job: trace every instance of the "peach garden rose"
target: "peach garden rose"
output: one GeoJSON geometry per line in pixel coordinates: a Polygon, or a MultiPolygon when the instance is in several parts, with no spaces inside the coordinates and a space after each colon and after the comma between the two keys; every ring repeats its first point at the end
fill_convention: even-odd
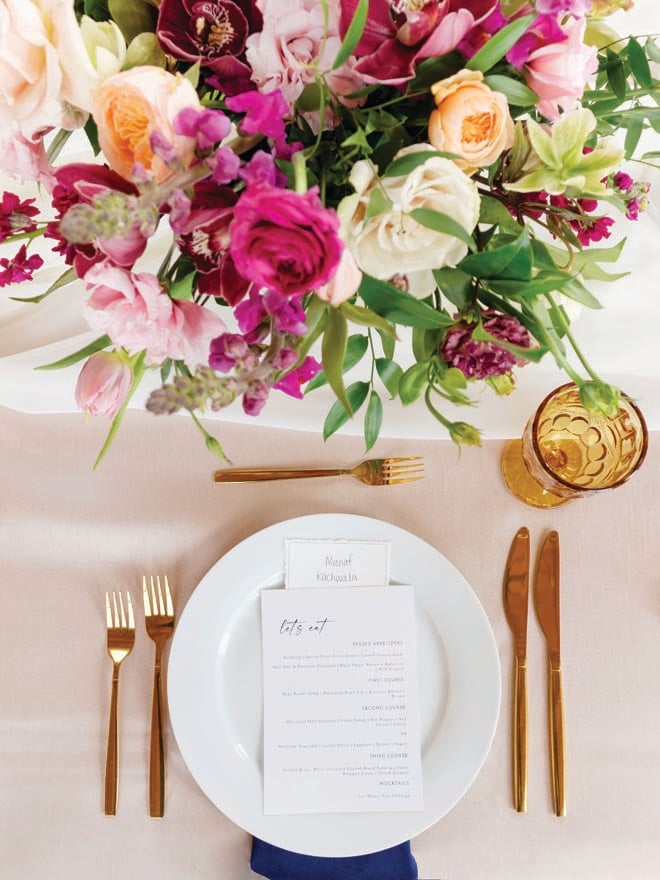
{"type": "Polygon", "coordinates": [[[492,90],[483,81],[483,74],[479,71],[465,69],[450,77],[435,83],[431,88],[436,106],[429,119],[428,134],[430,143],[438,150],[454,153],[461,157],[456,163],[467,171],[491,165],[504,150],[512,146],[514,127],[505,95],[492,90]]]}
{"type": "Polygon", "coordinates": [[[174,133],[173,122],[179,112],[185,108],[202,109],[197,93],[190,82],[181,75],[173,75],[160,68],[151,66],[138,66],[108,77],[94,93],[93,115],[98,127],[100,146],[111,168],[126,179],[131,179],[134,167],[138,163],[160,183],[172,176],[173,170],[152,148],[152,136],[156,135],[171,146],[183,167],[189,167],[195,156],[196,140],[192,137],[174,133]]]}

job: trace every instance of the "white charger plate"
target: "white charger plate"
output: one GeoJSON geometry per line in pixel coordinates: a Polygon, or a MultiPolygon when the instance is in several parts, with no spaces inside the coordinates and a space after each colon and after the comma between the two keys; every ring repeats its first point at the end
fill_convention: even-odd
{"type": "Polygon", "coordinates": [[[321,514],[283,521],[256,533],[235,546],[209,570],[189,599],[175,631],[169,661],[168,694],[171,723],[185,763],[207,797],[238,826],[268,842],[293,851],[318,856],[350,856],[382,850],[417,835],[444,816],[470,788],[490,749],[499,716],[501,689],[499,658],[492,630],[477,597],[460,573],[432,546],[404,529],[376,519],[353,515],[321,514]],[[417,812],[367,813],[276,816],[263,814],[263,769],[262,660],[259,592],[263,589],[281,588],[284,583],[284,543],[286,538],[382,540],[391,541],[391,581],[416,586],[418,672],[425,810],[417,812]]]}

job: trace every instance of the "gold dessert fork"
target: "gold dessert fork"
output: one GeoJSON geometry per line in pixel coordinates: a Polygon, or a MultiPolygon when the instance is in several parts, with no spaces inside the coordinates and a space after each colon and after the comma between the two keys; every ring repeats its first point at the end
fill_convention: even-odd
{"type": "Polygon", "coordinates": [[[172,635],[174,623],[173,603],[167,576],[164,577],[164,596],[159,577],[150,576],[147,586],[147,578],[143,576],[143,595],[146,631],[155,644],[155,651],[149,765],[149,801],[150,817],[160,817],[164,815],[165,776],[165,765],[162,702],[161,671],[162,654],[165,643],[172,635]]]}
{"type": "Polygon", "coordinates": [[[106,815],[116,815],[118,784],[118,690],[120,665],[132,650],[135,639],[135,623],[130,594],[126,593],[127,608],[125,611],[122,592],[106,592],[107,651],[113,662],[112,684],[105,773],[105,796],[104,811],[106,815]]]}
{"type": "Polygon", "coordinates": [[[215,471],[214,482],[225,483],[254,482],[301,478],[352,475],[368,485],[374,486],[399,484],[420,480],[423,476],[423,460],[421,456],[408,456],[366,460],[351,468],[283,469],[231,469],[215,471]]]}

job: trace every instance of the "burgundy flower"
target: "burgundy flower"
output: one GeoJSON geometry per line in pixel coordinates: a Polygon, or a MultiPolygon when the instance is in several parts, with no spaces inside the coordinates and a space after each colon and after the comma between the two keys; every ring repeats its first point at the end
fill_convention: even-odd
{"type": "MultiPolygon", "coordinates": [[[[516,366],[522,366],[527,362],[492,342],[474,339],[472,334],[476,324],[461,322],[448,329],[441,347],[440,355],[450,366],[461,370],[467,379],[484,379],[509,373],[516,366]]],[[[507,342],[523,348],[530,348],[531,341],[528,331],[515,317],[488,310],[482,314],[482,326],[490,335],[507,342]]]]}
{"type": "Polygon", "coordinates": [[[260,29],[262,19],[255,0],[203,0],[161,0],[157,24],[157,36],[164,49],[176,58],[188,61],[198,62],[212,71],[214,75],[209,81],[227,94],[235,94],[250,88],[250,68],[244,61],[245,42],[249,33],[260,29]]]}
{"type": "Polygon", "coordinates": [[[130,233],[125,237],[127,248],[123,249],[121,240],[115,238],[114,245],[104,250],[104,243],[72,244],[60,232],[60,221],[72,206],[79,203],[90,203],[94,195],[102,192],[115,191],[134,196],[138,195],[138,189],[132,184],[106,166],[81,163],[72,163],[63,166],[55,172],[56,183],[51,196],[53,207],[58,215],[56,220],[48,224],[45,237],[55,239],[56,243],[53,250],[63,256],[66,264],[73,266],[78,277],[82,278],[90,267],[108,256],[120,265],[130,266],[146,247],[146,238],[130,233]],[[123,251],[126,259],[120,258],[123,251]]]}
{"type": "Polygon", "coordinates": [[[199,273],[197,285],[201,294],[222,298],[233,307],[244,298],[251,286],[251,282],[239,273],[229,252],[229,225],[233,217],[237,195],[228,187],[215,185],[206,181],[197,185],[187,218],[176,227],[180,235],[178,243],[182,252],[191,259],[199,273]]]}
{"type": "MultiPolygon", "coordinates": [[[[389,0],[370,0],[367,23],[354,53],[358,60],[355,69],[367,82],[397,85],[402,84],[414,76],[416,64],[426,58],[445,55],[455,48],[481,20],[491,14],[498,4],[497,0],[475,0],[460,3],[455,0],[428,0],[420,4],[394,3],[389,0]]],[[[358,0],[341,0],[340,33],[344,37],[358,5],[358,0]]]]}

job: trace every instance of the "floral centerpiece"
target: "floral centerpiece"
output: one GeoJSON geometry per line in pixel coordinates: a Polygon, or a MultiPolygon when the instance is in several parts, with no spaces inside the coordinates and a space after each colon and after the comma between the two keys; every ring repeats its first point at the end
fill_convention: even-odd
{"type": "MultiPolygon", "coordinates": [[[[146,371],[160,370],[161,384],[146,403],[154,414],[190,410],[212,452],[224,456],[219,442],[208,434],[196,415],[237,403],[256,417],[274,392],[300,397],[327,383],[337,396],[323,427],[326,438],[357,414],[363,415],[366,446],[371,448],[381,429],[385,394],[405,406],[422,400],[457,444],[479,444],[478,429],[442,414],[444,402],[471,405],[470,385],[485,381],[499,395],[515,389],[514,371],[550,355],[577,384],[589,409],[611,412],[620,392],[598,378],[572,336],[570,305],[598,307],[587,283],[617,277],[602,267],[618,258],[623,242],[610,243],[615,215],[633,222],[645,208],[648,187],[620,167],[635,156],[645,129],[660,131],[660,90],[653,72],[660,50],[652,36],[620,38],[604,20],[631,0],[471,0],[0,0],[0,171],[39,184],[48,209],[6,190],[0,206],[0,240],[16,242],[14,253],[0,260],[0,286],[37,278],[43,258],[29,249],[37,237],[49,239],[63,273],[45,293],[25,300],[65,296],[68,283],[83,283],[87,293],[83,313],[98,339],[48,368],[82,365],[74,394],[81,409],[113,418],[108,444],[146,371]],[[85,163],[61,161],[62,147],[74,129],[84,130],[96,158],[85,163]],[[166,228],[170,245],[157,268],[143,265],[150,238],[166,228]],[[363,379],[349,382],[345,374],[364,359],[363,379]]],[[[650,163],[660,155],[652,151],[637,158],[650,163]]]]}

